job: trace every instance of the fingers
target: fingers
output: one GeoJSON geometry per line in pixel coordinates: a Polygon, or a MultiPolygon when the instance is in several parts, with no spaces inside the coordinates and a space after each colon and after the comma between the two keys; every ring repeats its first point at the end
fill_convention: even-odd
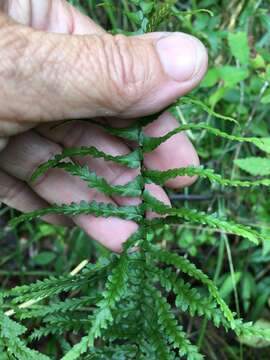
{"type": "MultiPolygon", "coordinates": [[[[131,150],[122,141],[107,133],[99,126],[87,122],[79,121],[74,122],[69,122],[54,128],[52,128],[50,124],[45,124],[38,127],[37,130],[41,135],[56,143],[59,143],[63,148],[89,146],[93,146],[106,153],[113,155],[121,155],[128,154],[131,150]]],[[[103,177],[112,184],[117,185],[124,184],[134,179],[139,174],[139,169],[129,169],[116,163],[112,163],[101,159],[97,159],[90,157],[85,157],[81,159],[76,158],[76,161],[87,166],[98,175],[103,177]]]]}
{"type": "MultiPolygon", "coordinates": [[[[99,127],[93,124],[85,122],[70,122],[55,128],[49,124],[45,124],[38,127],[38,131],[44,136],[55,142],[59,143],[65,147],[94,146],[105,152],[115,155],[122,155],[128,153],[130,150],[123,142],[107,134],[99,127]]],[[[199,166],[199,159],[196,150],[184,132],[175,135],[150,153],[146,153],[144,157],[144,163],[147,168],[164,171],[169,169],[193,166],[199,166]]],[[[104,177],[112,184],[122,185],[134,179],[138,174],[137,170],[131,170],[117,164],[109,164],[101,159],[82,159],[82,162],[86,164],[99,175],[104,177]]],[[[146,135],[154,137],[162,136],[179,126],[178,122],[170,113],[165,113],[144,129],[146,135]]],[[[196,179],[196,177],[180,176],[167,182],[166,185],[172,188],[180,188],[191,185],[196,179]]],[[[115,197],[114,199],[119,205],[134,204],[138,204],[138,199],[131,199],[115,197]]]]}
{"type": "Polygon", "coordinates": [[[0,136],[12,136],[19,133],[26,131],[29,129],[31,129],[35,124],[31,122],[25,122],[21,123],[16,121],[10,121],[0,120],[0,136]]]}
{"type": "Polygon", "coordinates": [[[91,19],[80,12],[74,7],[64,0],[42,0],[42,2],[38,1],[20,0],[10,0],[1,5],[0,7],[4,12],[14,20],[22,24],[33,27],[33,28],[50,32],[69,34],[82,34],[101,33],[106,32],[102,28],[91,20],[91,19]]]}
{"type": "MultiPolygon", "coordinates": [[[[4,172],[0,170],[0,201],[11,207],[16,209],[22,212],[27,212],[36,210],[47,206],[49,205],[36,194],[23,182],[18,180],[4,172]]],[[[55,216],[49,215],[44,217],[44,221],[45,220],[54,224],[58,225],[67,226],[71,226],[71,221],[63,216],[55,216]]]]}
{"type": "MultiPolygon", "coordinates": [[[[61,144],[64,148],[74,147],[93,146],[106,153],[113,155],[122,155],[130,153],[130,148],[119,139],[107,133],[100,127],[94,124],[80,121],[63,124],[53,129],[49,124],[45,124],[38,127],[37,130],[40,134],[54,142],[61,144]]],[[[76,158],[76,161],[83,165],[87,165],[91,170],[96,172],[96,174],[105,178],[110,184],[117,185],[123,185],[133,180],[139,174],[140,170],[138,169],[129,169],[121,165],[105,161],[102,159],[97,159],[89,157],[85,157],[80,159],[76,158]]],[[[164,190],[159,186],[147,186],[148,190],[161,201],[169,204],[170,202],[164,190]]],[[[140,203],[142,199],[136,198],[130,198],[117,196],[113,196],[113,200],[119,205],[136,205],[140,203]]]]}
{"type": "MultiPolygon", "coordinates": [[[[175,135],[162,144],[152,152],[144,154],[144,163],[147,168],[157,170],[163,171],[175,168],[179,168],[191,166],[199,166],[199,159],[196,150],[184,132],[175,135]]],[[[180,126],[178,122],[170,113],[166,112],[156,120],[143,129],[145,134],[152,137],[158,137],[162,136],[180,126]]],[[[180,188],[191,185],[196,179],[197,177],[179,176],[166,182],[166,186],[173,188],[180,188]]]]}
{"type": "Polygon", "coordinates": [[[158,111],[180,96],[194,88],[202,78],[206,70],[207,64],[207,56],[204,46],[194,37],[180,33],[159,33],[144,37],[126,37],[122,35],[113,36],[108,34],[81,36],[46,33],[17,25],[12,26],[8,25],[1,28],[0,35],[0,57],[5,60],[0,65],[0,79],[3,86],[0,104],[0,118],[14,120],[16,114],[20,114],[20,121],[41,121],[99,116],[105,116],[134,117],[158,111]],[[16,73],[16,86],[12,75],[16,73]],[[16,102],[12,101],[16,97],[16,102]]]}
{"type": "MultiPolygon", "coordinates": [[[[33,132],[29,132],[19,135],[11,139],[9,144],[0,154],[0,167],[10,175],[26,182],[33,170],[41,163],[47,160],[57,153],[61,150],[60,146],[48,140],[33,132]]],[[[38,195],[49,203],[58,203],[58,204],[75,202],[77,203],[83,200],[88,201],[96,200],[98,202],[112,203],[112,200],[96,192],[96,190],[88,188],[86,183],[76,177],[74,177],[59,169],[51,169],[43,177],[33,184],[29,184],[38,195]]],[[[111,217],[107,219],[90,216],[78,216],[73,218],[74,222],[81,227],[91,236],[113,251],[120,251],[122,243],[137,229],[137,225],[133,222],[111,217]]]]}

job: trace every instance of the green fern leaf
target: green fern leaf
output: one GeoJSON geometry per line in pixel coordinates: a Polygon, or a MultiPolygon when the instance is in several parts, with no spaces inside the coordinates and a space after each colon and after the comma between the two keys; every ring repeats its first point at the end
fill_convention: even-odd
{"type": "Polygon", "coordinates": [[[23,360],[49,360],[48,357],[34,350],[27,347],[25,343],[18,337],[25,333],[27,329],[23,326],[16,322],[12,320],[3,314],[0,314],[0,336],[4,341],[6,345],[6,351],[10,356],[13,355],[18,359],[23,360]]]}
{"type": "Polygon", "coordinates": [[[193,97],[189,96],[186,96],[182,97],[167,110],[178,119],[179,115],[178,108],[183,105],[186,104],[196,106],[207,113],[208,114],[218,119],[231,121],[237,124],[239,123],[234,119],[234,118],[220,114],[216,112],[212,109],[207,106],[206,104],[199,100],[193,97]]]}
{"type": "Polygon", "coordinates": [[[167,301],[157,289],[149,284],[147,284],[147,290],[150,296],[154,299],[155,303],[155,307],[157,312],[158,317],[158,321],[164,332],[165,332],[169,342],[170,342],[175,349],[179,349],[180,356],[187,356],[188,360],[202,360],[204,356],[200,355],[196,346],[191,344],[181,326],[179,326],[170,306],[167,301]]]}
{"type": "Polygon", "coordinates": [[[118,263],[107,280],[105,293],[104,291],[103,295],[103,299],[97,304],[99,308],[96,313],[96,318],[95,318],[88,336],[89,336],[89,344],[92,348],[95,338],[101,336],[101,329],[107,327],[107,323],[112,323],[113,319],[111,315],[111,310],[114,309],[117,303],[125,293],[126,285],[128,277],[128,258],[126,254],[123,254],[120,258],[118,263]]]}
{"type": "Polygon", "coordinates": [[[81,355],[87,352],[89,345],[89,341],[88,336],[84,336],[78,344],[74,345],[70,351],[65,355],[63,356],[61,360],[75,360],[82,357],[81,356],[81,355]]]}
{"type": "Polygon", "coordinates": [[[43,209],[24,214],[18,217],[11,220],[10,225],[14,227],[23,222],[28,221],[50,214],[59,214],[71,216],[83,215],[92,215],[97,216],[108,217],[115,216],[123,219],[132,220],[139,222],[142,218],[141,211],[140,207],[131,206],[127,206],[119,207],[113,204],[109,203],[103,203],[94,201],[90,202],[83,201],[79,203],[64,204],[60,205],[54,205],[50,207],[43,209]]]}
{"type": "Polygon", "coordinates": [[[246,180],[234,180],[223,178],[220,174],[216,174],[213,169],[205,169],[202,167],[188,167],[184,168],[172,169],[165,171],[145,170],[142,175],[149,179],[156,184],[163,185],[169,180],[178,176],[198,176],[202,178],[205,178],[212,182],[218,183],[218,184],[223,186],[242,187],[265,186],[270,186],[270,179],[263,179],[250,181],[246,180]]]}
{"type": "MultiPolygon", "coordinates": [[[[173,218],[167,218],[164,220],[157,220],[157,222],[177,222],[176,217],[178,217],[188,221],[207,225],[214,228],[249,239],[252,242],[256,244],[263,240],[262,236],[257,232],[251,228],[247,226],[222,219],[221,219],[214,215],[185,208],[171,208],[170,206],[166,205],[150,195],[149,191],[144,191],[143,196],[145,201],[144,206],[148,209],[156,212],[162,215],[168,215],[173,218]]],[[[152,224],[148,221],[148,225],[152,224]]]]}
{"type": "Polygon", "coordinates": [[[257,157],[247,157],[249,158],[237,159],[233,162],[242,170],[254,176],[269,176],[270,174],[270,160],[269,158],[257,157]]]}
{"type": "Polygon", "coordinates": [[[45,318],[46,316],[54,314],[65,313],[72,312],[78,309],[82,308],[87,305],[94,304],[101,300],[101,296],[97,294],[95,295],[92,294],[91,296],[80,297],[72,299],[67,299],[64,301],[55,302],[48,305],[34,305],[29,309],[21,309],[19,314],[17,311],[17,315],[22,319],[41,317],[45,318]]]}
{"type": "Polygon", "coordinates": [[[209,279],[209,277],[200,270],[196,268],[196,266],[191,262],[189,260],[174,253],[169,252],[163,249],[162,250],[158,249],[159,250],[153,251],[153,256],[158,260],[168,265],[172,265],[177,267],[181,271],[187,274],[191,277],[197,280],[202,282],[207,287],[210,294],[218,303],[222,312],[224,316],[228,321],[232,329],[236,328],[235,327],[235,320],[233,314],[219,294],[218,290],[213,281],[209,279]]]}
{"type": "Polygon", "coordinates": [[[52,276],[44,280],[43,281],[39,280],[35,283],[29,285],[17,286],[8,291],[3,294],[6,297],[15,297],[12,302],[15,304],[21,303],[26,301],[44,298],[64,292],[76,290],[82,286],[86,284],[90,284],[104,277],[109,269],[113,266],[114,262],[109,263],[100,261],[93,265],[88,265],[82,273],[72,276],[70,274],[62,275],[58,277],[52,276]]]}
{"type": "Polygon", "coordinates": [[[128,275],[128,271],[127,266],[128,266],[127,255],[123,254],[119,259],[118,263],[113,270],[111,275],[107,278],[106,288],[103,294],[103,298],[97,305],[97,309],[94,314],[92,323],[91,328],[87,337],[83,337],[80,343],[76,344],[64,357],[63,360],[70,360],[77,359],[83,353],[87,351],[88,347],[92,348],[94,344],[94,340],[101,335],[102,330],[107,329],[109,325],[113,322],[112,309],[114,309],[121,298],[125,292],[128,275]]]}
{"type": "Polygon", "coordinates": [[[141,156],[140,151],[136,150],[126,155],[112,156],[114,155],[107,154],[101,151],[94,147],[83,147],[79,148],[68,148],[64,149],[62,153],[55,156],[55,157],[40,165],[33,174],[30,181],[35,181],[39,177],[51,168],[56,167],[57,164],[67,158],[90,156],[96,158],[102,158],[107,161],[111,161],[130,168],[140,168],[140,160],[141,156]]]}
{"type": "Polygon", "coordinates": [[[89,170],[88,166],[81,166],[77,164],[72,163],[60,162],[55,167],[63,169],[72,175],[77,176],[81,179],[87,182],[89,187],[97,190],[109,196],[117,195],[120,196],[133,197],[137,197],[141,196],[142,190],[141,192],[142,184],[142,177],[138,176],[132,181],[124,185],[112,185],[107,182],[104,178],[96,175],[96,173],[89,170]]]}
{"type": "Polygon", "coordinates": [[[229,140],[240,142],[247,142],[259,147],[263,145],[263,139],[252,137],[245,137],[233,135],[229,134],[211,126],[204,123],[200,123],[196,124],[190,124],[182,125],[169,132],[165,135],[160,137],[154,137],[143,136],[143,153],[151,152],[164,142],[169,139],[173,136],[181,132],[188,130],[205,130],[213,135],[228,139],[229,140]]]}
{"type": "Polygon", "coordinates": [[[190,283],[185,283],[183,279],[179,279],[176,273],[168,268],[164,270],[160,269],[156,269],[155,271],[157,274],[158,279],[163,287],[165,287],[167,291],[173,291],[176,295],[176,306],[182,311],[186,311],[188,310],[191,316],[197,315],[201,316],[205,316],[208,320],[212,320],[217,327],[222,323],[227,329],[229,324],[223,316],[219,309],[218,310],[216,302],[209,298],[201,295],[197,289],[191,287],[190,283]]]}

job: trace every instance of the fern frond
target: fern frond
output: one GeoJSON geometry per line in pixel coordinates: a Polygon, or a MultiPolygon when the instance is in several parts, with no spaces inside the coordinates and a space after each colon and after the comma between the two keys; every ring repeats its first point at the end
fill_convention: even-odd
{"type": "Polygon", "coordinates": [[[34,350],[27,347],[23,340],[20,339],[20,336],[24,334],[27,329],[23,326],[12,320],[3,314],[0,314],[0,336],[2,341],[6,347],[6,351],[8,355],[12,356],[12,355],[16,357],[16,359],[23,360],[50,360],[48,357],[34,350]]]}
{"type": "Polygon", "coordinates": [[[123,295],[124,295],[128,278],[128,256],[124,253],[120,258],[118,264],[114,268],[111,275],[108,277],[105,288],[106,288],[103,294],[103,298],[97,305],[99,308],[94,316],[95,318],[88,336],[89,338],[89,346],[92,347],[95,339],[101,335],[101,329],[107,327],[107,323],[113,322],[113,318],[111,316],[111,309],[112,311],[123,295]]]}
{"type": "Polygon", "coordinates": [[[87,182],[89,187],[101,192],[106,195],[111,196],[116,195],[126,197],[137,197],[141,196],[142,190],[141,192],[142,177],[138,176],[132,181],[124,185],[112,185],[108,183],[106,179],[100,176],[96,175],[96,172],[90,171],[88,166],[82,166],[69,162],[59,162],[55,167],[63,169],[67,172],[72,175],[77,176],[81,179],[87,182]]]}
{"type": "Polygon", "coordinates": [[[86,331],[88,330],[90,325],[91,325],[91,321],[87,317],[85,314],[83,318],[79,318],[74,315],[69,317],[67,316],[59,316],[59,315],[54,318],[46,319],[45,317],[44,321],[46,325],[35,329],[29,337],[30,341],[34,341],[39,340],[50,335],[54,336],[57,335],[61,335],[66,333],[71,332],[77,335],[81,330],[86,331]]]}
{"type": "Polygon", "coordinates": [[[158,317],[158,321],[162,329],[165,333],[168,340],[172,345],[175,349],[179,349],[180,356],[187,356],[188,360],[202,360],[203,356],[199,353],[197,347],[190,342],[187,338],[185,333],[182,328],[177,322],[171,308],[166,299],[162,296],[161,292],[154,287],[149,284],[147,286],[147,290],[149,294],[154,300],[157,313],[158,317]]]}
{"type": "Polygon", "coordinates": [[[172,105],[168,110],[169,112],[177,118],[179,117],[178,111],[178,107],[185,104],[191,105],[195,105],[208,114],[218,119],[231,121],[237,124],[239,123],[233,118],[232,117],[223,115],[216,112],[205,104],[205,103],[191,96],[183,96],[172,105]]]}
{"type": "Polygon", "coordinates": [[[123,219],[132,220],[139,222],[142,218],[141,213],[141,208],[138,206],[124,206],[120,207],[116,205],[109,203],[105,203],[93,201],[90,202],[82,201],[79,203],[75,203],[58,205],[54,205],[50,207],[23,214],[18,217],[14,218],[10,221],[10,225],[14,227],[23,222],[32,220],[46,215],[53,214],[59,214],[71,216],[83,215],[90,215],[106,217],[110,217],[115,216],[123,219]]]}
{"type": "Polygon", "coordinates": [[[11,340],[11,338],[8,344],[9,344],[6,350],[9,355],[13,355],[19,360],[49,360],[51,359],[47,356],[35,350],[31,349],[28,347],[26,345],[23,341],[17,338],[11,340]]]}
{"type": "Polygon", "coordinates": [[[22,319],[44,317],[54,314],[65,313],[72,312],[76,310],[82,309],[87,306],[97,303],[102,297],[97,294],[95,295],[73,298],[69,298],[64,301],[54,302],[56,303],[51,303],[47,305],[38,305],[34,306],[30,309],[21,309],[19,314],[17,311],[17,315],[22,319]]]}
{"type": "Polygon", "coordinates": [[[168,265],[172,265],[176,267],[181,271],[187,274],[191,277],[199,281],[207,287],[210,294],[216,301],[219,305],[222,312],[224,316],[228,321],[232,329],[236,328],[235,327],[235,322],[234,315],[219,294],[217,287],[209,277],[205,274],[199,269],[197,269],[195,265],[187,259],[174,253],[164,250],[157,249],[152,252],[152,256],[153,256],[158,260],[168,265]]]}
{"type": "Polygon", "coordinates": [[[219,309],[217,309],[217,303],[212,299],[208,297],[201,295],[199,291],[195,288],[192,288],[190,283],[186,283],[183,279],[178,278],[177,274],[168,268],[164,270],[156,268],[155,271],[157,275],[158,280],[164,288],[168,291],[173,291],[176,296],[175,304],[180,310],[184,312],[188,310],[191,316],[197,315],[201,316],[205,316],[208,320],[212,320],[218,328],[221,322],[227,330],[228,327],[228,323],[223,316],[219,309]]]}
{"type": "Polygon", "coordinates": [[[230,140],[240,142],[244,142],[251,143],[256,146],[262,146],[264,140],[259,138],[253,137],[245,137],[229,134],[211,126],[204,123],[199,123],[197,124],[190,124],[182,125],[169,132],[165,135],[160,137],[153,137],[143,136],[143,153],[151,152],[164,142],[169,139],[173,136],[181,132],[188,130],[205,130],[213,135],[221,137],[230,140]]]}
{"type": "Polygon", "coordinates": [[[112,310],[116,307],[116,305],[124,294],[125,292],[128,276],[128,258],[127,254],[123,254],[119,259],[118,264],[114,268],[111,275],[108,277],[103,295],[103,299],[97,303],[97,309],[94,314],[92,323],[91,328],[87,337],[83,337],[80,343],[76,345],[64,356],[63,360],[67,360],[76,359],[82,354],[87,351],[88,347],[92,348],[94,344],[94,340],[98,337],[100,337],[103,329],[107,329],[109,325],[113,322],[112,310]]]}
{"type": "Polygon", "coordinates": [[[155,355],[155,359],[170,360],[175,360],[175,355],[172,350],[170,352],[170,348],[167,343],[164,339],[162,335],[158,330],[157,331],[158,327],[159,326],[154,323],[150,324],[148,324],[149,326],[147,333],[148,337],[147,339],[148,341],[151,345],[154,350],[155,355]]]}
{"type": "Polygon", "coordinates": [[[224,178],[219,174],[215,173],[213,169],[205,169],[202,167],[187,167],[185,168],[170,169],[166,171],[148,170],[144,170],[143,175],[144,176],[149,179],[156,184],[163,185],[169,180],[174,178],[178,176],[198,176],[201,178],[205,178],[212,182],[217,183],[222,186],[243,187],[266,186],[270,186],[270,179],[262,179],[249,181],[247,180],[233,180],[224,178]]]}
{"type": "Polygon", "coordinates": [[[111,161],[130,168],[140,168],[140,151],[136,150],[126,155],[114,156],[103,152],[94,147],[83,147],[79,148],[67,148],[63,150],[61,154],[57,154],[55,157],[40,165],[33,174],[30,181],[35,181],[39,177],[51,168],[55,167],[58,163],[68,158],[90,156],[96,158],[101,158],[107,161],[111,161]]]}
{"type": "Polygon", "coordinates": [[[100,262],[95,265],[88,265],[85,270],[80,274],[73,276],[69,274],[65,275],[62,275],[58,277],[52,276],[44,280],[43,281],[39,280],[35,283],[28,285],[19,286],[15,287],[10,290],[6,291],[3,295],[6,297],[16,297],[11,301],[15,304],[35,299],[44,298],[64,292],[76,290],[82,286],[86,284],[91,284],[91,282],[94,282],[103,277],[110,267],[113,266],[113,262],[109,264],[105,262],[103,264],[100,262]]]}
{"type": "Polygon", "coordinates": [[[69,325],[66,329],[66,327],[60,327],[53,325],[46,325],[46,326],[38,328],[35,328],[34,331],[30,334],[29,339],[31,341],[37,341],[50,335],[54,336],[63,334],[67,331],[70,331],[71,329],[69,325]]]}
{"type": "MultiPolygon", "coordinates": [[[[220,219],[216,216],[212,214],[208,214],[194,210],[189,209],[185,208],[171,208],[170,206],[166,205],[150,195],[149,191],[144,191],[143,197],[145,201],[145,205],[147,209],[154,211],[162,215],[169,215],[173,217],[178,217],[188,221],[207,225],[214,228],[249,239],[252,243],[258,244],[263,238],[258,232],[247,226],[222,219],[220,219]]],[[[169,219],[174,221],[176,218],[169,219]]],[[[147,223],[150,224],[150,222],[147,223]]]]}

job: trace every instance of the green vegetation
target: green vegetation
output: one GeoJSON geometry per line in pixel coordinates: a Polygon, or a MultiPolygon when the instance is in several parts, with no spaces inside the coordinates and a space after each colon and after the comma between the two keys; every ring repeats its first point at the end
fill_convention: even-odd
{"type": "Polygon", "coordinates": [[[269,359],[270,315],[268,307],[270,296],[269,264],[270,256],[269,193],[270,177],[270,128],[268,116],[270,108],[270,51],[270,21],[267,1],[170,1],[164,2],[133,0],[126,1],[70,1],[113,32],[140,33],[161,29],[185,31],[199,37],[209,49],[210,69],[200,87],[189,96],[179,100],[169,108],[179,121],[179,128],[160,138],[151,138],[143,135],[142,124],[153,121],[153,117],[139,120],[137,125],[127,129],[113,129],[105,126],[105,130],[122,138],[135,140],[140,146],[128,156],[110,156],[93,148],[69,149],[39,167],[32,177],[37,178],[51,167],[58,167],[82,179],[105,194],[124,196],[142,196],[143,204],[136,206],[118,207],[94,202],[57,206],[16,217],[10,209],[2,208],[2,216],[17,226],[12,230],[7,226],[2,232],[3,252],[0,261],[2,282],[0,322],[0,352],[3,359],[118,359],[172,359],[185,358],[189,360],[208,359],[269,359]],[[64,161],[68,156],[94,156],[135,168],[142,166],[144,154],[151,151],[176,133],[186,130],[198,150],[203,167],[178,169],[164,172],[143,170],[141,175],[126,186],[112,186],[85,167],[64,161]],[[141,227],[128,241],[121,255],[112,254],[87,238],[82,231],[62,229],[37,221],[25,222],[48,213],[112,215],[135,220],[141,227]],[[152,182],[162,184],[173,177],[184,175],[198,175],[198,181],[182,194],[169,192],[174,207],[169,207],[152,197],[144,188],[145,183],[152,182]],[[145,220],[145,212],[149,209],[167,217],[151,220],[145,220]],[[140,251],[134,251],[134,246],[140,247],[140,251]]]}

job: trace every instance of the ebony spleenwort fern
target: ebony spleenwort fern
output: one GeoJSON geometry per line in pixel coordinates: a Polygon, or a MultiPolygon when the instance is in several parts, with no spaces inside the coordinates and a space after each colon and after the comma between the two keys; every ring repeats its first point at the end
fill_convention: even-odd
{"type": "MultiPolygon", "coordinates": [[[[93,147],[67,149],[39,167],[31,178],[34,180],[51,168],[60,168],[75,176],[79,177],[91,187],[107,195],[112,195],[136,197],[141,196],[143,200],[141,205],[120,207],[96,202],[58,205],[23,215],[12,221],[13,226],[21,222],[48,214],[61,214],[70,215],[89,214],[106,217],[116,216],[138,222],[139,230],[126,242],[122,255],[112,255],[109,259],[101,259],[94,265],[89,265],[79,274],[72,277],[68,276],[53,277],[30,285],[17,287],[3,294],[4,299],[9,302],[12,312],[0,313],[1,323],[0,349],[17,359],[27,359],[46,360],[46,356],[28,348],[20,337],[27,329],[6,316],[15,314],[18,319],[40,318],[42,326],[32,332],[30,339],[37,339],[52,334],[71,332],[82,334],[81,340],[65,353],[62,360],[89,359],[106,359],[118,356],[127,359],[158,359],[170,360],[185,356],[189,360],[199,360],[203,358],[197,347],[193,345],[178,320],[178,312],[188,312],[190,316],[203,316],[212,321],[217,326],[222,326],[227,330],[234,330],[237,335],[252,335],[270,339],[270,332],[244,323],[236,317],[221,297],[214,282],[188,259],[154,245],[153,229],[164,224],[178,224],[182,221],[204,224],[212,228],[244,237],[258,244],[262,240],[261,235],[249,227],[209,214],[183,207],[177,208],[169,207],[153,197],[145,189],[145,183],[165,184],[169,180],[181,175],[198,176],[224,186],[245,187],[259,185],[270,186],[270,179],[260,179],[252,181],[227,179],[209,169],[189,167],[160,172],[144,169],[144,154],[151,151],[176,134],[186,130],[204,130],[213,135],[240,142],[248,142],[260,148],[263,140],[256,138],[247,138],[229,134],[204,123],[182,125],[162,137],[152,138],[144,135],[143,126],[156,118],[151,116],[126,129],[114,129],[108,126],[104,127],[106,131],[121,138],[136,141],[139,147],[127,156],[112,156],[93,147]],[[125,186],[113,186],[86,167],[79,165],[76,161],[76,157],[91,156],[141,170],[141,175],[125,186]],[[164,216],[158,219],[148,220],[145,215],[148,209],[164,216]],[[58,295],[75,291],[80,295],[62,301],[58,295]],[[178,276],[178,272],[201,284],[198,288],[178,276]],[[167,301],[167,292],[174,292],[175,302],[167,301]],[[97,283],[103,283],[103,292],[97,291],[97,283]],[[19,304],[29,301],[32,306],[23,307],[19,304]],[[134,252],[134,245],[138,250],[134,252]]],[[[141,31],[153,31],[164,19],[173,14],[172,7],[175,1],[168,1],[159,7],[153,6],[151,11],[146,13],[141,31]]],[[[199,106],[210,114],[228,120],[234,120],[218,115],[194,99],[186,97],[167,109],[177,117],[177,108],[183,104],[190,104],[199,106]]]]}

